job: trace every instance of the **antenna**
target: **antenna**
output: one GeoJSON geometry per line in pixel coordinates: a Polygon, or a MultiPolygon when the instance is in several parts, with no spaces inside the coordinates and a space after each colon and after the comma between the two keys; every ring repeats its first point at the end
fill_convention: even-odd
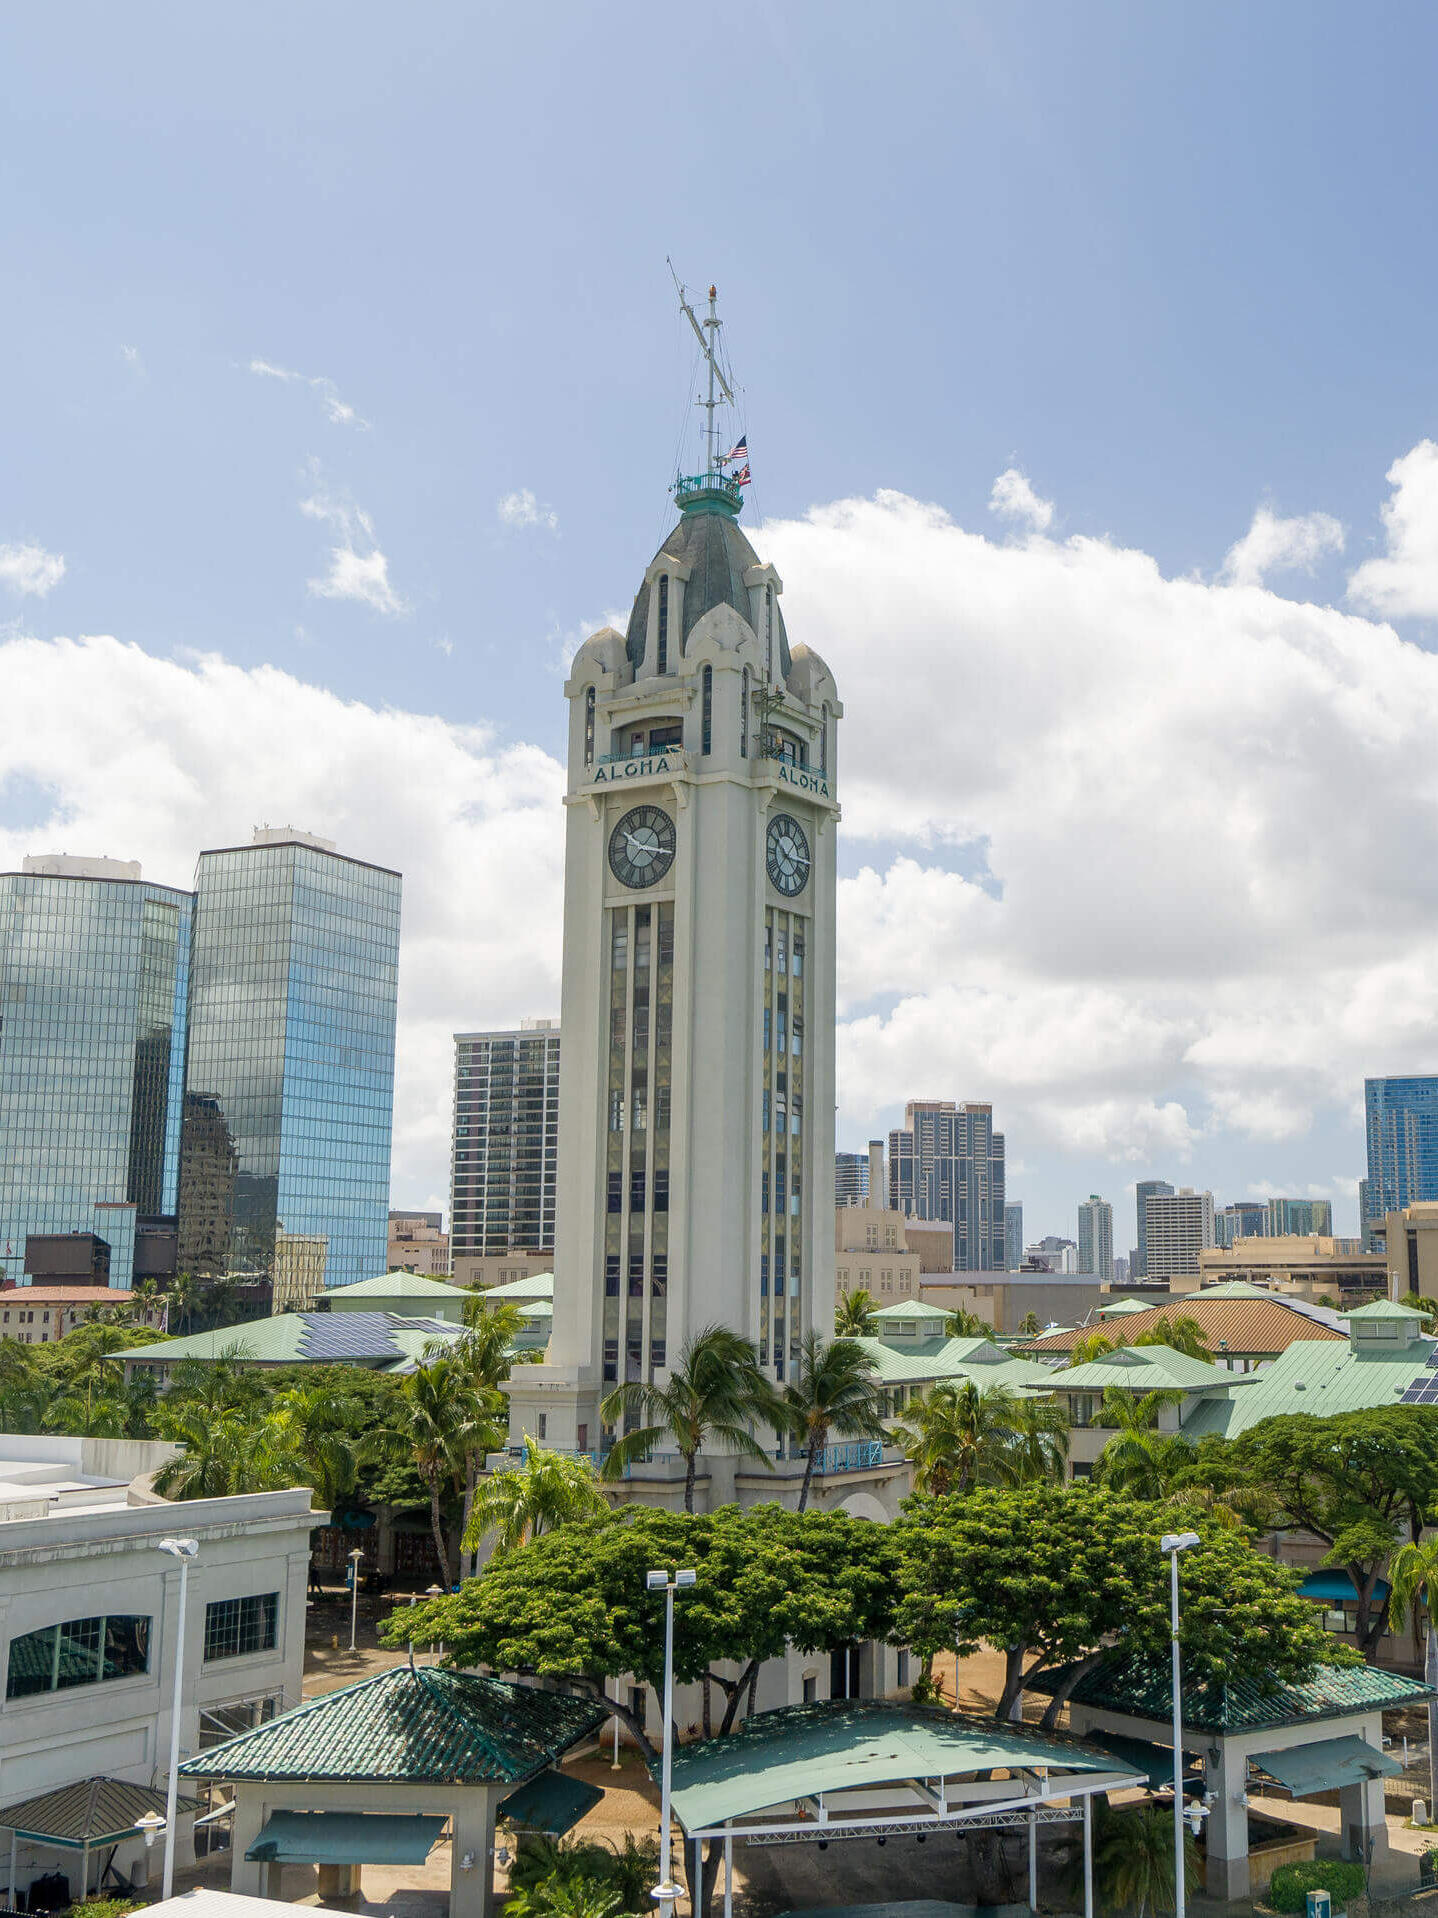
{"type": "Polygon", "coordinates": [[[671,260],[666,257],[679,297],[681,309],[692,327],[708,366],[708,398],[700,402],[706,409],[705,439],[707,460],[706,471],[711,474],[719,470],[714,417],[715,409],[721,402],[716,396],[716,383],[730,406],[735,404],[734,395],[718,363],[718,337],[722,324],[717,314],[717,289],[712,283],[708,290],[709,312],[702,324],[687,297],[687,291],[674,272],[671,260]]]}

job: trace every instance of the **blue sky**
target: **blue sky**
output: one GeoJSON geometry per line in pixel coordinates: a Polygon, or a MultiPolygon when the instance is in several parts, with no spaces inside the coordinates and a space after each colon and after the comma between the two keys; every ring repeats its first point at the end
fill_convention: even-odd
{"type": "MultiPolygon", "coordinates": [[[[1425,797],[1390,884],[1334,843],[1278,844],[1295,792],[1222,811],[1229,770],[1195,761],[1211,780],[1186,856],[1192,898],[1237,893],[1265,924],[1252,963],[1211,962],[1226,1026],[1202,1016],[1202,972],[1172,984],[1095,795],[1127,757],[1159,758],[1140,654],[1103,680],[1085,757],[1047,709],[1032,711],[987,650],[1048,620],[1056,647],[1071,610],[1034,582],[1056,552],[1147,554],[1181,624],[1193,578],[1224,604],[1246,581],[1248,639],[1212,686],[1230,750],[1273,748],[1254,621],[1304,656],[1318,643],[1362,661],[1359,613],[1427,696],[1432,598],[1408,576],[1379,590],[1351,584],[1365,560],[1426,565],[1427,468],[1412,474],[1410,545],[1380,514],[1434,418],[1435,18],[1431,9],[1316,5],[151,6],[12,9],[0,24],[8,456],[0,467],[0,548],[65,558],[63,577],[14,562],[7,635],[105,635],[192,672],[196,655],[446,725],[443,751],[476,752],[510,792],[522,789],[526,831],[552,806],[540,755],[560,747],[564,654],[629,599],[664,525],[692,358],[665,269],[719,283],[756,471],[747,517],[769,522],[798,633],[806,614],[845,686],[867,689],[873,654],[912,638],[912,686],[929,705],[926,676],[958,661],[953,733],[885,784],[885,739],[849,698],[850,740],[866,793],[849,811],[846,872],[870,868],[893,897],[895,861],[916,862],[931,902],[1002,850],[990,891],[1018,903],[1018,837],[1052,840],[1059,872],[1088,859],[1088,899],[987,935],[985,976],[941,914],[917,986],[856,965],[844,1144],[887,1122],[908,1093],[994,1096],[1035,1230],[1072,1229],[1073,1203],[1156,1171],[1242,1197],[1254,1185],[1334,1191],[1361,1170],[1361,1071],[1438,1065],[1421,1018],[1396,1032],[1360,1009],[1398,995],[1425,1009],[1434,902],[1401,876],[1427,854],[1425,797]],[[950,974],[978,1019],[1006,977],[1015,1027],[1086,1025],[1119,1052],[1134,1040],[1134,1085],[1118,1090],[1109,1053],[1050,1098],[1040,1068],[995,1053],[940,1050],[945,1084],[915,1083],[894,1008],[950,974]],[[1287,575],[1224,559],[1265,505],[1287,575]],[[964,616],[977,567],[1001,560],[1003,617],[964,616]],[[1412,972],[1385,987],[1362,948],[1399,933],[1412,972]],[[870,552],[878,611],[832,584],[847,577],[844,553],[870,552]],[[1188,1115],[1123,1143],[1125,1100],[1188,1115]],[[1022,473],[1039,508],[996,513],[1001,473],[1022,473]],[[1347,917],[1354,944],[1310,964],[1318,927],[1347,917]],[[925,548],[921,501],[971,535],[925,548]],[[1013,753],[1001,783],[966,771],[997,740],[1013,753]],[[1064,847],[1040,815],[1084,794],[1064,847]],[[869,501],[846,528],[814,520],[838,501],[869,501]],[[952,787],[954,804],[914,808],[912,787],[952,787]],[[1259,1100],[1279,1101],[1265,1131],[1237,1122],[1259,1100]],[[1310,1021],[1306,1048],[1281,1015],[1296,1002],[1310,1021]],[[1327,638],[1294,640],[1287,604],[1327,638]]],[[[458,922],[417,909],[406,1139],[397,1157],[397,1200],[443,1191],[444,1028],[543,1011],[458,922]]],[[[64,824],[176,861],[210,837],[211,799],[147,812],[11,739],[0,797],[7,848],[64,824]]],[[[12,654],[15,710],[35,687],[110,713],[149,668],[73,655],[12,654]]],[[[259,818],[300,802],[268,752],[262,702],[213,752],[250,769],[259,818]]],[[[411,898],[441,891],[422,876],[437,843],[366,819],[358,799],[330,827],[414,875],[411,898]]],[[[1284,751],[1349,766],[1344,669],[1284,751]]],[[[554,968],[552,853],[535,963],[554,968]]],[[[1376,841],[1391,839],[1367,771],[1353,774],[1376,841]]],[[[881,953],[875,921],[844,934],[881,953]]]]}

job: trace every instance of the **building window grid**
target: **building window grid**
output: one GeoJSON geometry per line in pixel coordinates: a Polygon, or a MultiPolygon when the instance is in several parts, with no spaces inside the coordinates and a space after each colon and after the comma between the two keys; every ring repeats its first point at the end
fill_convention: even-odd
{"type": "Polygon", "coordinates": [[[208,1662],[275,1649],[277,1642],[278,1594],[274,1592],[209,1602],[205,1613],[203,1659],[208,1662]]]}

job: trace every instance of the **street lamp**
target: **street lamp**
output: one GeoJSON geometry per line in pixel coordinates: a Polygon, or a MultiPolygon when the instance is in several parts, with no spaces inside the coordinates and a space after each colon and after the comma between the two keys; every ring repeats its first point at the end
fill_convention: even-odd
{"type": "Polygon", "coordinates": [[[679,1891],[671,1877],[671,1786],[672,1764],[674,1596],[676,1590],[692,1588],[697,1581],[693,1569],[678,1570],[672,1577],[663,1569],[647,1571],[645,1588],[652,1592],[663,1591],[666,1596],[663,1707],[662,1778],[660,1840],[660,1881],[652,1893],[660,1908],[659,1918],[672,1918],[679,1891]]]}
{"type": "Polygon", "coordinates": [[[168,1901],[173,1891],[175,1836],[177,1805],[181,1702],[188,1570],[199,1549],[198,1541],[192,1538],[167,1538],[157,1542],[157,1549],[177,1560],[180,1572],[172,1711],[170,1761],[168,1782],[162,1898],[168,1901]]]}
{"type": "Polygon", "coordinates": [[[1172,1709],[1173,1727],[1175,1891],[1175,1918],[1185,1918],[1184,1807],[1179,1628],[1179,1558],[1182,1553],[1201,1543],[1199,1536],[1191,1531],[1180,1534],[1165,1534],[1160,1541],[1160,1552],[1169,1557],[1171,1578],[1172,1709]]]}
{"type": "Polygon", "coordinates": [[[356,1650],[357,1606],[360,1562],[364,1556],[361,1548],[354,1548],[349,1555],[350,1579],[352,1591],[352,1609],[350,1650],[353,1654],[356,1650]]]}

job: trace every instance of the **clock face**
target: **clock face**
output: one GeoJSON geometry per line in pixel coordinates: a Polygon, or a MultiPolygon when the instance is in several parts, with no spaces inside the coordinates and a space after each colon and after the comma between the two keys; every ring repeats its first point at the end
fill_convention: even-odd
{"type": "Polygon", "coordinates": [[[676,846],[674,825],[669,816],[659,808],[645,805],[632,809],[621,818],[610,836],[608,854],[611,869],[622,884],[632,888],[645,888],[655,884],[664,877],[673,862],[676,846]]]}
{"type": "Polygon", "coordinates": [[[810,868],[810,846],[804,830],[796,820],[787,814],[777,814],[770,821],[767,833],[767,869],[772,884],[781,894],[791,897],[802,891],[808,880],[810,868]]]}

